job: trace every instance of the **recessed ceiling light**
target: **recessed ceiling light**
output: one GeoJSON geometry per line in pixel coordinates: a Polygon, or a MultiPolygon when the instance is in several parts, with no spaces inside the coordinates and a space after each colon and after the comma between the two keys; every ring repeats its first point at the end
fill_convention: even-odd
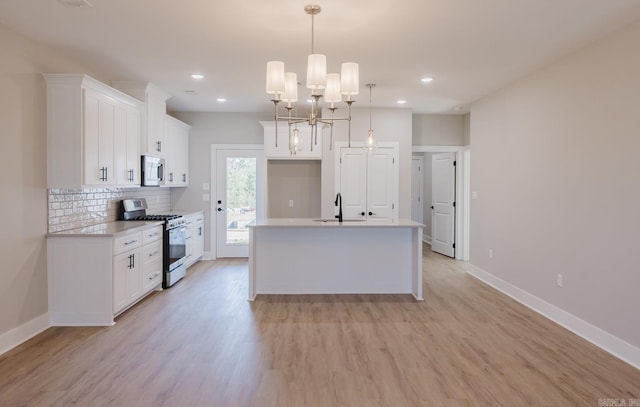
{"type": "Polygon", "coordinates": [[[193,73],[190,76],[191,78],[195,80],[199,80],[204,78],[204,76],[203,74],[193,73]]]}
{"type": "Polygon", "coordinates": [[[407,102],[406,100],[402,99],[398,100],[397,99],[397,104],[406,104],[407,102]]]}
{"type": "Polygon", "coordinates": [[[421,78],[421,82],[424,83],[429,83],[433,81],[433,77],[428,77],[430,76],[421,78]]]}
{"type": "Polygon", "coordinates": [[[461,111],[463,109],[462,106],[457,106],[453,109],[456,111],[461,111]]]}
{"type": "Polygon", "coordinates": [[[220,97],[215,100],[218,102],[226,102],[227,100],[226,98],[220,97]]]}

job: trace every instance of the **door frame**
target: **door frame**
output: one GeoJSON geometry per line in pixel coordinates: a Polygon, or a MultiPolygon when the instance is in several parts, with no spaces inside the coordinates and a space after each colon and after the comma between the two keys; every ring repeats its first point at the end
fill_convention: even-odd
{"type": "Polygon", "coordinates": [[[444,153],[451,152],[455,153],[456,165],[456,203],[455,218],[455,242],[456,246],[455,255],[455,259],[460,260],[469,261],[469,242],[470,237],[469,228],[470,220],[469,216],[470,200],[470,146],[444,146],[414,145],[412,148],[412,153],[444,153]]]}
{"type": "MultiPolygon", "coordinates": [[[[420,174],[419,192],[420,204],[420,210],[422,222],[424,222],[424,166],[424,155],[412,155],[411,159],[412,165],[412,183],[411,188],[412,192],[411,197],[413,204],[413,164],[414,160],[419,162],[420,174]]],[[[413,216],[413,210],[412,212],[412,218],[413,216]]]]}
{"type": "MultiPolygon", "coordinates": [[[[216,214],[217,202],[216,197],[218,184],[217,171],[217,153],[221,150],[261,150],[263,153],[263,158],[258,160],[264,165],[264,144],[211,144],[210,187],[210,217],[209,231],[210,241],[211,259],[215,260],[218,256],[217,249],[217,218],[216,214]]],[[[266,186],[266,167],[264,167],[261,174],[257,167],[256,171],[257,193],[256,199],[261,211],[256,210],[256,221],[263,220],[266,207],[266,194],[265,190],[266,186]]]]}

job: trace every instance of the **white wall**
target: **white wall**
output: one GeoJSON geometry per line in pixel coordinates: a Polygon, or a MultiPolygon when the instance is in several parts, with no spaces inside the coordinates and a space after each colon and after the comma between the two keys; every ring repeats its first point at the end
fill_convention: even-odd
{"type": "MultiPolygon", "coordinates": [[[[411,150],[412,126],[411,111],[407,109],[379,108],[372,108],[372,125],[377,142],[399,142],[399,217],[409,219],[411,218],[411,150]]],[[[335,166],[334,151],[329,151],[329,129],[324,129],[323,136],[322,191],[322,217],[334,217],[335,181],[335,166]]],[[[359,142],[362,146],[369,129],[369,108],[353,109],[352,113],[351,138],[352,142],[359,142]]],[[[334,126],[333,141],[347,141],[348,137],[347,124],[342,122],[334,126]]],[[[335,117],[341,117],[346,115],[344,108],[336,112],[335,117]]],[[[324,117],[330,117],[329,112],[323,112],[324,117]]]]}
{"type": "Polygon", "coordinates": [[[0,235],[0,257],[3,261],[0,273],[0,349],[3,345],[2,336],[47,313],[46,235],[47,229],[46,150],[46,91],[45,82],[41,74],[46,72],[55,73],[81,72],[90,74],[100,80],[100,76],[64,57],[64,53],[40,45],[0,25],[0,122],[2,126],[2,147],[0,151],[0,194],[0,211],[4,214],[2,231],[0,235]]]}
{"type": "Polygon", "coordinates": [[[471,264],[635,346],[640,348],[640,325],[638,321],[638,294],[640,286],[640,271],[637,258],[640,224],[640,77],[640,22],[629,27],[515,83],[473,104],[471,108],[471,147],[473,154],[471,190],[478,192],[478,200],[471,200],[471,264]],[[564,274],[564,288],[556,287],[557,273],[564,274]],[[489,259],[488,250],[493,249],[494,257],[489,259]]]}
{"type": "MultiPolygon", "coordinates": [[[[210,225],[210,203],[202,200],[202,193],[210,194],[212,200],[215,199],[215,191],[202,191],[202,184],[207,183],[211,186],[211,144],[263,144],[263,128],[258,121],[271,119],[271,115],[255,113],[223,113],[201,112],[171,112],[173,116],[192,126],[190,133],[189,153],[190,169],[190,186],[186,188],[172,188],[171,199],[172,208],[178,210],[203,210],[205,214],[205,225],[210,225]]],[[[211,240],[209,233],[205,233],[205,251],[210,251],[211,240]]]]}

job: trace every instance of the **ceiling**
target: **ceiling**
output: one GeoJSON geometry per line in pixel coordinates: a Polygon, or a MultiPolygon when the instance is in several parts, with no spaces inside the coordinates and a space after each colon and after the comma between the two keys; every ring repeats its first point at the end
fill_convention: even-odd
{"type": "MultiPolygon", "coordinates": [[[[472,102],[619,28],[640,18],[640,0],[316,0],[323,10],[315,19],[315,51],[327,55],[328,72],[339,72],[341,62],[358,62],[360,66],[360,95],[355,98],[361,106],[368,106],[369,95],[364,83],[375,83],[373,106],[406,107],[417,113],[465,113],[472,102]],[[431,75],[434,81],[423,85],[419,79],[431,75]],[[397,99],[407,100],[405,105],[397,105],[397,99]]],[[[151,81],[174,96],[168,102],[169,111],[259,112],[273,109],[265,88],[266,61],[284,60],[286,70],[297,72],[299,82],[305,82],[306,58],[311,46],[311,19],[303,10],[312,0],[126,0],[87,0],[94,6],[80,8],[61,5],[61,0],[1,0],[0,5],[0,23],[26,36],[51,46],[115,80],[151,81]],[[205,78],[198,81],[189,78],[195,72],[204,74],[205,78]],[[219,97],[227,98],[225,103],[215,101],[219,97]]]]}

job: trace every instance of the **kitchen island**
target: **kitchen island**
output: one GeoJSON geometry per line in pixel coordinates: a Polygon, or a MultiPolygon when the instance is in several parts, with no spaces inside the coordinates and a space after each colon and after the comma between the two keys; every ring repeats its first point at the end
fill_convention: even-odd
{"type": "Polygon", "coordinates": [[[249,300],[254,300],[257,294],[397,294],[402,293],[411,294],[417,300],[422,300],[422,224],[402,219],[390,221],[366,221],[346,220],[341,223],[334,219],[267,219],[250,226],[249,261],[249,300]]]}

